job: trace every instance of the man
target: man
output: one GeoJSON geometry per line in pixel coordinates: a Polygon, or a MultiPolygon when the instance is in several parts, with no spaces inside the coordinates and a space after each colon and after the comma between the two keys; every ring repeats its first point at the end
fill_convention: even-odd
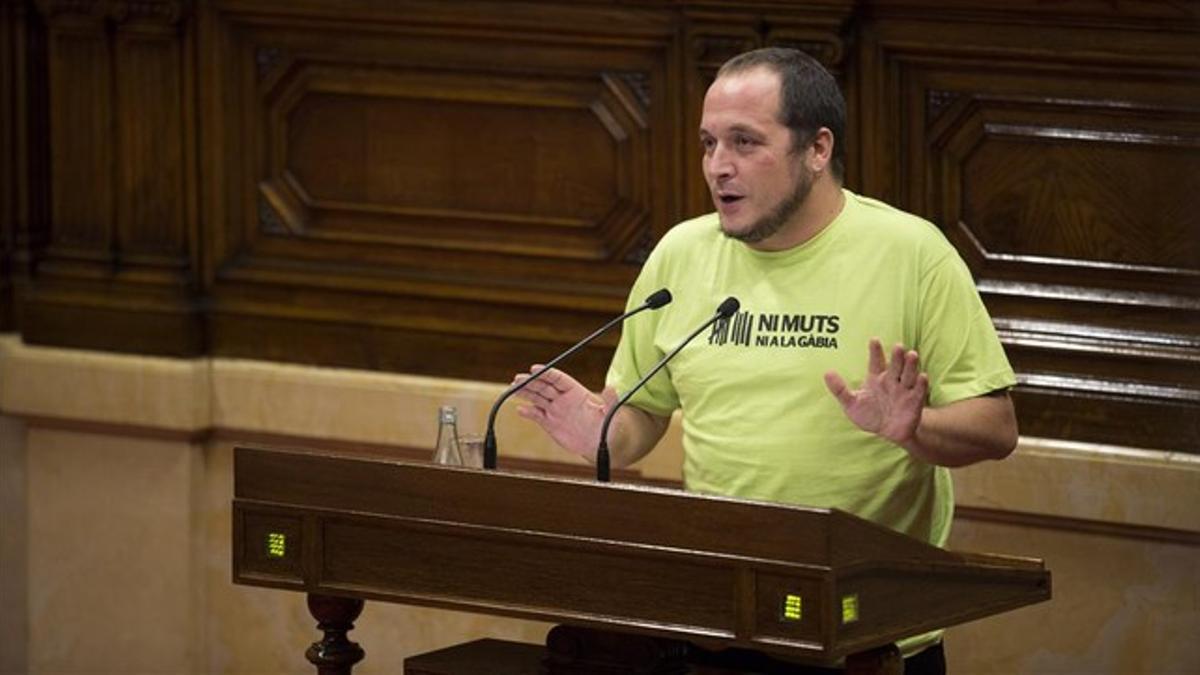
{"type": "MultiPolygon", "coordinates": [[[[562,371],[551,372],[525,389],[522,415],[537,422],[565,449],[594,461],[601,421],[617,390],[626,391],[666,352],[709,317],[725,296],[738,297],[743,311],[686,348],[617,414],[608,437],[614,466],[628,465],[648,453],[664,434],[674,409],[682,409],[686,486],[695,491],[843,509],[942,547],[954,512],[948,468],[1008,456],[1018,440],[1015,415],[1006,391],[1016,381],[964,263],[934,225],[842,188],[845,104],[834,79],[816,61],[795,50],[767,49],[742,54],[723,65],[705,98],[700,130],[704,173],[717,212],[680,224],[666,234],[647,261],[631,293],[631,306],[662,286],[671,289],[676,301],[662,311],[640,315],[626,324],[602,394],[593,394],[562,371]]],[[[907,657],[939,641],[933,633],[900,645],[907,657]]],[[[938,644],[936,655],[935,671],[944,666],[938,644]]]]}

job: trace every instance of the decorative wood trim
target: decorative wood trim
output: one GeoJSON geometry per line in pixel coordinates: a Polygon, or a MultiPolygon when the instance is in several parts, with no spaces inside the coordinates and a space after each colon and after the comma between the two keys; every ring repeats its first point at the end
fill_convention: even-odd
{"type": "MultiPolygon", "coordinates": [[[[431,449],[366,442],[312,437],[218,427],[190,431],[165,429],[140,425],[99,422],[43,416],[18,416],[29,429],[45,429],[99,435],[120,436],[194,444],[227,443],[274,447],[303,447],[317,450],[350,451],[406,461],[426,461],[431,455],[431,449]]],[[[1200,532],[1143,525],[1099,521],[1046,514],[1029,513],[958,504],[955,508],[956,519],[1082,533],[1092,535],[1200,547],[1200,532]]],[[[504,470],[574,478],[589,478],[595,476],[592,466],[573,463],[501,456],[500,465],[504,470]]],[[[683,490],[681,481],[644,477],[639,469],[613,469],[614,481],[683,490]]]]}
{"type": "Polygon", "coordinates": [[[109,4],[108,14],[115,21],[119,23],[134,22],[147,22],[164,25],[173,26],[177,25],[189,17],[192,9],[193,0],[108,0],[109,4]]]}
{"type": "Polygon", "coordinates": [[[874,0],[870,3],[873,16],[885,20],[924,19],[934,16],[941,20],[986,24],[997,23],[1037,27],[1051,25],[1078,28],[1093,28],[1098,27],[1134,29],[1157,28],[1161,29],[1169,27],[1184,32],[1197,25],[1200,14],[1194,5],[1176,0],[1147,0],[1136,2],[1115,2],[1111,0],[1074,0],[1068,3],[1048,3],[1037,0],[973,0],[949,4],[932,0],[874,0]]]}
{"type": "Polygon", "coordinates": [[[17,5],[8,1],[0,3],[0,145],[13,150],[0,153],[0,331],[12,330],[15,322],[15,308],[12,278],[16,223],[18,216],[17,196],[20,192],[17,186],[19,171],[17,165],[22,154],[18,148],[22,134],[14,114],[20,107],[24,92],[24,80],[18,76],[17,68],[20,37],[25,29],[25,19],[17,5]]]}
{"type": "Polygon", "coordinates": [[[1148,384],[1134,381],[1121,381],[1105,378],[1027,372],[1017,373],[1018,384],[1024,387],[1057,392],[1068,395],[1080,395],[1121,396],[1139,399],[1155,399],[1161,401],[1196,405],[1200,404],[1200,391],[1191,388],[1148,384]]]}
{"type": "Polygon", "coordinates": [[[703,72],[714,74],[725,61],[740,53],[756,47],[760,38],[750,35],[737,36],[727,35],[712,35],[698,34],[691,37],[691,49],[693,58],[696,65],[703,72]]]}
{"type": "Polygon", "coordinates": [[[119,24],[138,22],[174,26],[179,24],[190,16],[194,0],[36,0],[36,5],[44,17],[51,20],[67,16],[88,17],[94,19],[104,18],[119,24]]]}
{"type": "Polygon", "coordinates": [[[634,93],[643,111],[649,110],[651,106],[652,100],[651,79],[649,73],[639,72],[622,72],[612,74],[612,76],[624,83],[628,89],[634,93]]]}
{"type": "Polygon", "coordinates": [[[285,59],[285,53],[280,47],[264,46],[259,46],[255,52],[255,58],[259,79],[264,80],[275,72],[280,65],[285,59]]]}
{"type": "Polygon", "coordinates": [[[626,264],[641,266],[648,258],[656,242],[651,232],[645,230],[639,239],[622,261],[626,264]]]}
{"type": "Polygon", "coordinates": [[[258,201],[258,221],[259,229],[265,233],[279,235],[288,235],[292,234],[289,228],[285,225],[283,220],[273,206],[270,199],[264,194],[260,194],[258,201]]]}
{"type": "Polygon", "coordinates": [[[956,519],[996,523],[1022,527],[1066,531],[1106,537],[1141,540],[1200,548],[1200,532],[1150,526],[1088,520],[1045,514],[1034,514],[971,506],[956,506],[956,519]]]}
{"type": "MultiPolygon", "coordinates": [[[[192,430],[168,429],[139,424],[117,423],[73,419],[42,415],[24,415],[7,412],[23,422],[28,429],[42,429],[94,435],[116,436],[192,444],[227,443],[274,447],[302,447],[315,450],[354,451],[379,457],[408,461],[429,461],[432,455],[432,449],[372,442],[304,436],[221,427],[206,427],[192,430]]],[[[561,462],[504,455],[502,452],[498,460],[501,470],[578,478],[591,478],[595,476],[595,467],[568,461],[561,462]]],[[[682,489],[682,483],[674,481],[644,477],[639,469],[615,468],[612,472],[613,481],[677,489],[682,489]]]]}
{"type": "Polygon", "coordinates": [[[107,0],[36,0],[35,4],[43,17],[49,20],[65,15],[82,15],[92,17],[99,17],[104,15],[108,4],[107,0]]]}
{"type": "Polygon", "coordinates": [[[18,412],[5,411],[6,413],[22,420],[29,429],[42,429],[84,434],[124,437],[194,444],[202,444],[213,440],[212,430],[208,428],[191,430],[173,429],[137,424],[106,422],[40,415],[25,415],[18,412]]]}
{"type": "Polygon", "coordinates": [[[928,89],[926,96],[926,124],[931,125],[936,122],[949,107],[963,97],[960,93],[935,89],[928,89]]]}
{"type": "MultiPolygon", "coordinates": [[[[410,461],[429,461],[433,452],[432,445],[428,448],[299,436],[284,434],[224,428],[214,428],[207,441],[274,447],[302,447],[317,450],[348,451],[360,452],[379,457],[410,461]]],[[[511,456],[506,456],[502,451],[497,459],[500,470],[578,478],[592,478],[596,475],[594,467],[569,461],[560,462],[511,456]]],[[[670,487],[674,487],[679,484],[666,481],[643,478],[640,470],[624,468],[612,470],[614,481],[670,487]]]]}
{"type": "Polygon", "coordinates": [[[846,51],[844,43],[830,35],[822,34],[815,38],[795,37],[785,34],[768,33],[764,41],[765,46],[779,47],[796,49],[809,55],[833,71],[838,71],[845,59],[846,51]]]}

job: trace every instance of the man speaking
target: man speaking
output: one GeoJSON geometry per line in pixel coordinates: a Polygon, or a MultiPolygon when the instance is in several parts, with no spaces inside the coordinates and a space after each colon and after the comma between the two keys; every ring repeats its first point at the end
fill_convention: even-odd
{"type": "MultiPolygon", "coordinates": [[[[670,307],[626,323],[602,393],[593,393],[562,371],[552,370],[523,390],[522,415],[537,422],[564,448],[593,461],[602,422],[618,391],[627,391],[727,296],[739,298],[741,310],[681,351],[615,414],[607,439],[614,466],[628,465],[646,455],[663,436],[674,409],[682,410],[685,484],[692,491],[844,510],[941,547],[946,543],[954,509],[948,468],[1008,456],[1018,440],[1015,416],[1007,391],[1016,380],[965,264],[934,224],[843,188],[845,103],[834,79],[821,65],[800,51],[771,48],[741,54],[723,65],[705,97],[698,138],[704,150],[703,170],[716,212],[677,225],[655,246],[629,296],[633,305],[658,288],[669,288],[675,299],[670,307]]],[[[939,633],[901,642],[907,672],[944,672],[939,633]]]]}

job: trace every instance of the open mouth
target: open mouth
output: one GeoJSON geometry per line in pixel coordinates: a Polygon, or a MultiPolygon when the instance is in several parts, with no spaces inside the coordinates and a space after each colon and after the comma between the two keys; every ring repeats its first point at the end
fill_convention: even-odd
{"type": "Polygon", "coordinates": [[[741,195],[730,194],[722,194],[718,195],[719,201],[723,204],[733,204],[745,198],[741,195]]]}

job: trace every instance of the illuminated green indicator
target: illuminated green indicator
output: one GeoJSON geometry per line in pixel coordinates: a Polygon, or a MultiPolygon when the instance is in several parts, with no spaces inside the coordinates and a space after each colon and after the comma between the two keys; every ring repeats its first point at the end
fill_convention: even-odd
{"type": "Polygon", "coordinates": [[[784,599],[782,615],[782,619],[786,621],[800,621],[802,617],[802,600],[801,596],[792,594],[786,594],[784,599]]]}
{"type": "Polygon", "coordinates": [[[859,614],[858,597],[856,593],[852,595],[847,595],[842,597],[842,623],[845,624],[856,622],[859,618],[859,614]]]}
{"type": "Polygon", "coordinates": [[[286,536],[282,533],[278,533],[272,532],[267,535],[267,553],[269,557],[280,558],[284,557],[286,552],[286,536]]]}

